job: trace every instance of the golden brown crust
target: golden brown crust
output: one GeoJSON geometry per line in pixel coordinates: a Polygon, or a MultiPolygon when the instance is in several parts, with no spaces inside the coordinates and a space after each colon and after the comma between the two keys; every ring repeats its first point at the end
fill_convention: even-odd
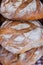
{"type": "MultiPolygon", "coordinates": [[[[7,34],[7,33],[12,33],[13,32],[13,33],[15,32],[15,33],[20,33],[21,34],[21,33],[25,33],[30,31],[33,30],[39,26],[33,24],[33,23],[30,22],[20,22],[20,21],[14,21],[14,22],[8,21],[7,23],[9,23],[8,25],[6,23],[2,29],[0,29],[0,34],[7,34]],[[11,28],[12,26],[15,26],[20,24],[28,24],[30,27],[28,27],[26,26],[26,28],[25,27],[24,28],[21,27],[21,29],[18,30],[17,29],[11,28]],[[9,22],[11,22],[10,24],[9,22]],[[9,31],[9,30],[11,30],[9,31]],[[3,31],[5,31],[3,32],[3,31]],[[11,27],[10,26],[11,26],[11,27]],[[7,31],[6,31],[7,30],[7,31]],[[22,32],[21,32],[22,31],[22,32]]],[[[20,27],[19,27],[20,28],[20,27]]]]}
{"type": "Polygon", "coordinates": [[[18,21],[20,22],[16,21],[14,22],[12,21],[8,21],[2,25],[0,31],[0,42],[3,47],[14,54],[17,53],[18,54],[19,53],[23,53],[28,50],[29,50],[35,47],[39,47],[39,46],[43,45],[42,31],[40,27],[40,25],[41,24],[37,23],[38,24],[37,26],[35,22],[35,24],[30,22],[22,22],[18,21]],[[39,28],[38,26],[39,24],[39,28]],[[37,37],[37,35],[38,35],[38,36],[37,37]],[[35,36],[35,37],[34,38],[34,36],[35,36]]]}
{"type": "Polygon", "coordinates": [[[42,19],[43,17],[43,4],[39,1],[41,0],[5,0],[7,1],[3,1],[1,7],[1,14],[5,17],[9,19],[16,20],[25,20],[26,21],[31,20],[35,20],[42,19]]]}
{"type": "Polygon", "coordinates": [[[24,54],[18,56],[20,57],[16,58],[18,57],[16,56],[11,53],[10,53],[4,49],[2,47],[1,53],[0,51],[1,55],[0,58],[0,62],[4,65],[14,65],[12,64],[17,65],[25,65],[23,64],[28,65],[29,64],[30,65],[34,64],[42,55],[42,51],[43,47],[38,47],[40,48],[36,48],[29,50],[31,51],[26,52],[25,55],[24,54]],[[25,56],[22,58],[21,59],[22,56],[23,55],[25,56]]]}

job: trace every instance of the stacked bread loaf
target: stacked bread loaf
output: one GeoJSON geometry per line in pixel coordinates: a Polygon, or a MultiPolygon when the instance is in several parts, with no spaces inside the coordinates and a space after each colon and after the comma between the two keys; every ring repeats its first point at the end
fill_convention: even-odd
{"type": "Polygon", "coordinates": [[[37,60],[43,55],[43,27],[39,21],[38,20],[38,19],[42,19],[43,17],[43,4],[39,1],[41,0],[2,0],[0,10],[1,16],[2,14],[1,18],[1,20],[3,15],[3,20],[0,21],[0,22],[3,21],[4,21],[0,27],[0,46],[1,44],[0,49],[0,63],[2,63],[2,65],[25,65],[23,64],[28,65],[34,65],[37,60]]]}

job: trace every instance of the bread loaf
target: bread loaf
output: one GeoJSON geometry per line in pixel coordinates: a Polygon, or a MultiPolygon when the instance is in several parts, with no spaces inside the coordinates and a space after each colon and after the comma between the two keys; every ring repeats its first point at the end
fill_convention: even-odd
{"type": "Polygon", "coordinates": [[[35,20],[42,19],[43,17],[43,4],[39,1],[41,0],[2,0],[1,7],[1,14],[6,18],[13,20],[25,20],[26,21],[31,20],[35,20]]]}
{"type": "Polygon", "coordinates": [[[11,53],[7,51],[3,48],[1,49],[0,54],[0,63],[2,63],[2,65],[25,65],[23,64],[27,65],[31,65],[35,63],[42,55],[42,51],[43,47],[38,47],[40,48],[36,48],[29,50],[31,51],[26,52],[23,54],[18,55],[14,55],[11,53]]]}
{"type": "Polygon", "coordinates": [[[40,28],[40,24],[38,22],[34,21],[32,23],[30,22],[25,22],[21,21],[23,22],[18,21],[20,22],[16,21],[5,21],[1,27],[0,32],[0,44],[6,49],[14,54],[24,53],[24,52],[29,50],[33,48],[40,47],[42,44],[43,46],[43,42],[42,29],[40,28]],[[35,23],[34,24],[34,22],[35,22],[35,23]]]}

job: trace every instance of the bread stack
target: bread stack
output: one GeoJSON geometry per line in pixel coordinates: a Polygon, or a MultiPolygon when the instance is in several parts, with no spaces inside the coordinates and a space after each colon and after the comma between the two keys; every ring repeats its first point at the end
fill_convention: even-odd
{"type": "Polygon", "coordinates": [[[39,58],[43,55],[43,27],[39,21],[37,20],[39,19],[43,19],[43,4],[39,1],[41,0],[2,0],[0,10],[1,14],[5,19],[3,23],[0,28],[0,46],[1,44],[0,49],[0,63],[2,63],[2,65],[25,65],[23,64],[28,65],[34,65],[39,58]]]}

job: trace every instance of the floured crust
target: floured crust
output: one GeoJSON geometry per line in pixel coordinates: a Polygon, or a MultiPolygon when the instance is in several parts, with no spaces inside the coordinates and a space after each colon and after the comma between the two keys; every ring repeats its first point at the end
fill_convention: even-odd
{"type": "Polygon", "coordinates": [[[2,47],[0,51],[0,63],[2,63],[4,65],[9,65],[9,63],[12,63],[13,59],[15,63],[18,59],[18,56],[17,58],[18,55],[14,55],[6,50],[2,47]]]}
{"type": "Polygon", "coordinates": [[[39,1],[41,0],[4,0],[6,1],[3,0],[1,6],[1,14],[6,18],[14,20],[28,20],[26,21],[30,20],[34,20],[41,19],[43,18],[43,4],[39,1]]]}
{"type": "MultiPolygon", "coordinates": [[[[31,60],[27,60],[29,61],[25,64],[25,63],[23,64],[27,65],[31,65],[35,64],[36,61],[42,56],[42,52],[40,51],[43,51],[43,48],[42,50],[40,49],[39,49],[35,51],[33,55],[30,59],[31,60]]],[[[24,62],[21,63],[23,65],[22,63],[24,62]]]]}
{"type": "Polygon", "coordinates": [[[1,54],[0,57],[0,62],[4,65],[25,65],[23,64],[27,65],[31,65],[35,63],[42,55],[42,53],[43,49],[42,51],[43,47],[39,47],[41,48],[36,48],[32,49],[29,51],[23,54],[21,54],[18,56],[19,55],[14,55],[11,53],[2,48],[0,54],[1,54]]]}
{"type": "Polygon", "coordinates": [[[24,52],[33,48],[39,47],[39,46],[43,45],[43,42],[42,31],[40,27],[40,24],[36,23],[37,25],[37,27],[34,23],[28,22],[22,22],[14,21],[16,22],[9,21],[5,23],[1,26],[0,33],[0,44],[6,49],[14,54],[17,53],[17,54],[21,53],[25,53],[24,52]]]}

